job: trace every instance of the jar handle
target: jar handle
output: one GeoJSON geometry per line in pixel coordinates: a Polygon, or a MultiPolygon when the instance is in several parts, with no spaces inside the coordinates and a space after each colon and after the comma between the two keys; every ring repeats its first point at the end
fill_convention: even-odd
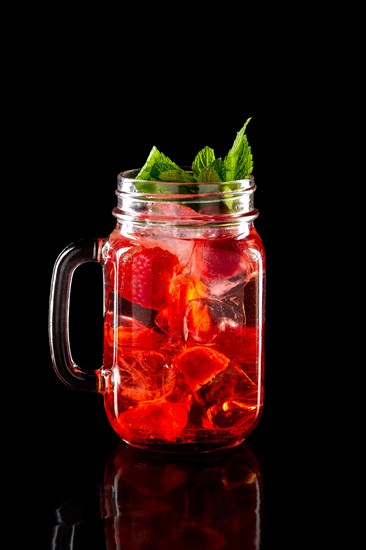
{"type": "Polygon", "coordinates": [[[51,356],[54,369],[60,380],[66,385],[73,389],[88,391],[97,391],[97,377],[96,372],[85,372],[74,362],[71,351],[70,343],[69,322],[70,300],[72,281],[75,269],[86,262],[100,262],[102,240],[95,238],[77,240],[70,244],[60,253],[54,265],[51,283],[49,303],[48,331],[51,356]]]}

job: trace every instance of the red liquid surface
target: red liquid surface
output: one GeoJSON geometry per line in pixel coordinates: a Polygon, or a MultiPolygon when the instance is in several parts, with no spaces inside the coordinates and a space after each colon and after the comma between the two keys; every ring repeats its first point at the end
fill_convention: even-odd
{"type": "Polygon", "coordinates": [[[111,236],[105,255],[106,305],[104,347],[104,363],[99,375],[107,415],[113,427],[122,439],[135,446],[171,450],[209,450],[234,446],[240,443],[252,432],[260,417],[263,401],[263,369],[264,275],[265,271],[263,244],[253,228],[246,236],[189,239],[143,236],[127,238],[116,230],[111,236]]]}

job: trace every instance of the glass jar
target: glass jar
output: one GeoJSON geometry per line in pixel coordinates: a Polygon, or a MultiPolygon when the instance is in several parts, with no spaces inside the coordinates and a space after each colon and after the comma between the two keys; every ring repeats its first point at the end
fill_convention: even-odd
{"type": "Polygon", "coordinates": [[[254,206],[255,183],[253,178],[222,183],[161,183],[154,185],[134,179],[139,170],[131,170],[117,175],[117,204],[113,211],[117,223],[108,238],[83,239],[72,243],[62,251],[55,263],[50,291],[49,336],[53,366],[61,381],[73,389],[96,391],[103,396],[106,415],[112,427],[122,440],[135,447],[168,452],[206,452],[233,447],[243,442],[258,424],[263,407],[265,296],[265,248],[254,224],[259,212],[254,206]],[[91,372],[81,368],[72,358],[68,321],[73,271],[80,265],[91,261],[100,263],[103,271],[103,315],[104,319],[103,362],[101,368],[91,372]]]}

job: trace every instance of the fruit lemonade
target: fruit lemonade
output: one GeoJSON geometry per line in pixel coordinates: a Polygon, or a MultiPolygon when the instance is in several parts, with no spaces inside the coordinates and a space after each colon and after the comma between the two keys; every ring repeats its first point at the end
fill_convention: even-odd
{"type": "MultiPolygon", "coordinates": [[[[203,201],[191,201],[178,194],[150,204],[150,212],[154,213],[154,223],[144,223],[119,219],[103,250],[105,285],[104,355],[101,386],[107,415],[112,426],[123,440],[138,447],[166,450],[185,450],[227,448],[240,444],[252,431],[260,419],[263,401],[263,345],[264,255],[263,244],[254,226],[253,219],[227,223],[228,205],[216,198],[208,205],[203,201]]],[[[146,165],[151,165],[153,158],[162,154],[154,147],[146,165]]],[[[139,172],[146,182],[146,169],[139,172]]],[[[163,191],[154,186],[154,193],[163,191]]],[[[206,188],[203,183],[196,192],[206,188]]]]}

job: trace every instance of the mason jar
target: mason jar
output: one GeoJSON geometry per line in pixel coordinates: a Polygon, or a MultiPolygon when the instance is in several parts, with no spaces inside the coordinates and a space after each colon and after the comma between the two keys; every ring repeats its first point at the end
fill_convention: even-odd
{"type": "Polygon", "coordinates": [[[103,396],[104,409],[111,426],[121,439],[131,446],[158,451],[184,453],[207,452],[235,447],[247,439],[259,422],[263,407],[265,355],[264,351],[266,266],[264,245],[255,227],[258,211],[254,206],[255,181],[253,177],[230,182],[188,183],[165,182],[158,187],[134,178],[139,170],[129,170],[117,175],[116,205],[112,212],[116,222],[112,232],[105,238],[81,239],[70,244],[59,254],[53,269],[49,306],[49,339],[53,366],[61,381],[73,389],[97,392],[103,396]],[[74,361],[70,344],[69,317],[71,290],[74,270],[86,262],[99,262],[103,275],[103,359],[100,368],[90,371],[74,361]]]}

